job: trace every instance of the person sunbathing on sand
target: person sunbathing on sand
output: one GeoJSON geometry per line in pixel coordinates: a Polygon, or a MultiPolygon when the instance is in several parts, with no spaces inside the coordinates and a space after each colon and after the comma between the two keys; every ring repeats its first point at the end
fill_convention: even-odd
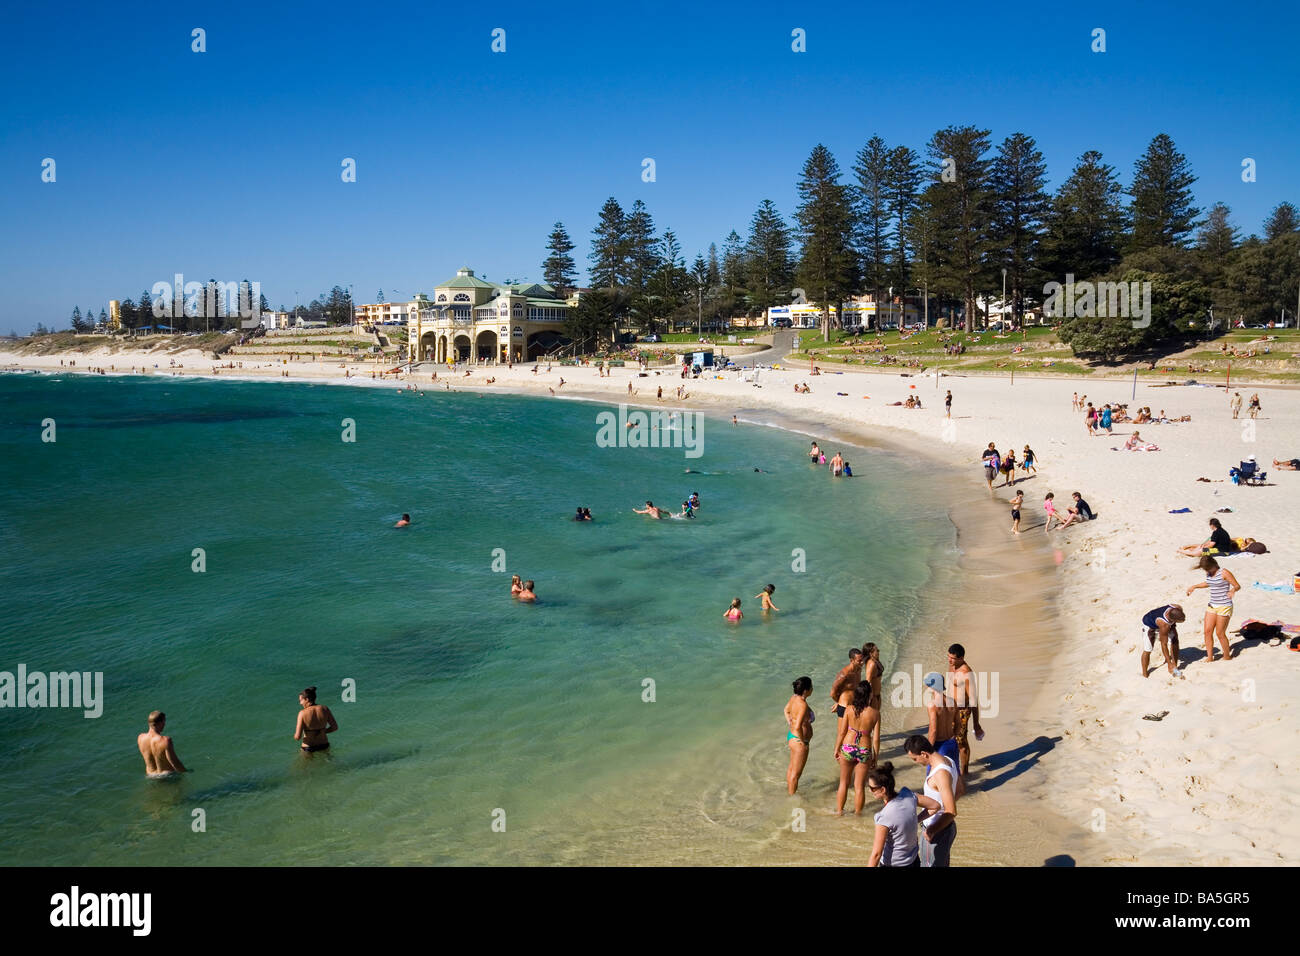
{"type": "Polygon", "coordinates": [[[1124,448],[1131,451],[1139,450],[1142,451],[1160,451],[1159,447],[1154,443],[1150,443],[1142,439],[1139,432],[1134,431],[1126,442],[1124,448]]]}
{"type": "Polygon", "coordinates": [[[1273,460],[1273,466],[1280,470],[1285,470],[1300,471],[1300,458],[1296,458],[1289,460],[1273,460]]]}

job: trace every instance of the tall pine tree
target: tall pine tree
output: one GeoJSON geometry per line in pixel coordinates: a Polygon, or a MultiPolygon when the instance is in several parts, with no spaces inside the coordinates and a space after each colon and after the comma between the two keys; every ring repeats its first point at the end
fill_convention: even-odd
{"type": "Polygon", "coordinates": [[[853,216],[849,188],[840,182],[840,170],[834,157],[824,145],[817,144],[804,164],[798,186],[801,202],[795,214],[802,246],[800,261],[796,271],[796,279],[810,301],[822,306],[822,338],[829,338],[831,306],[839,306],[854,286],[855,266],[851,243],[853,216]]]}
{"type": "Polygon", "coordinates": [[[1106,273],[1120,261],[1127,219],[1122,199],[1123,191],[1117,180],[1114,168],[1104,163],[1100,151],[1087,151],[1079,159],[1070,176],[1061,186],[1053,198],[1047,217],[1047,231],[1041,244],[1039,265],[1051,280],[1064,283],[1068,274],[1078,281],[1089,281],[1106,273]]]}
{"type": "Polygon", "coordinates": [[[890,152],[882,138],[876,135],[858,152],[853,170],[856,180],[854,209],[856,222],[855,236],[863,289],[871,293],[874,301],[879,301],[888,282],[888,261],[892,220],[888,196],[890,152]]]}
{"type": "Polygon", "coordinates": [[[593,288],[603,288],[612,292],[626,284],[627,272],[627,222],[623,209],[613,196],[602,205],[598,223],[594,229],[589,256],[589,275],[593,288]]]}
{"type": "Polygon", "coordinates": [[[993,194],[993,238],[1000,268],[1006,268],[1008,296],[1017,322],[1023,322],[1026,292],[1035,285],[1042,286],[1041,274],[1037,268],[1038,248],[1050,202],[1046,189],[1046,166],[1033,138],[1016,132],[1004,140],[993,163],[991,174],[993,194]]]}
{"type": "Polygon", "coordinates": [[[749,292],[750,307],[761,312],[775,305],[789,303],[793,272],[790,229],[770,199],[765,199],[760,204],[752,219],[745,254],[746,285],[749,292]]]}
{"type": "Polygon", "coordinates": [[[1200,210],[1193,205],[1194,199],[1191,187],[1196,180],[1184,155],[1179,152],[1168,135],[1160,133],[1151,141],[1144,156],[1135,163],[1134,179],[1130,188],[1132,229],[1128,251],[1135,252],[1152,248],[1184,246],[1196,225],[1200,210]]]}
{"type": "Polygon", "coordinates": [[[571,254],[575,247],[562,222],[556,222],[548,239],[547,249],[549,254],[542,265],[543,281],[555,288],[557,295],[565,298],[574,287],[576,279],[576,264],[571,254]]]}
{"type": "Polygon", "coordinates": [[[938,268],[941,276],[960,297],[963,303],[966,330],[971,331],[980,295],[988,291],[989,257],[992,246],[989,224],[992,218],[992,192],[990,186],[989,131],[970,127],[949,127],[935,133],[927,146],[934,182],[926,192],[930,207],[927,213],[937,232],[935,244],[945,251],[938,268]]]}
{"type": "Polygon", "coordinates": [[[911,283],[912,275],[909,260],[909,245],[913,243],[909,236],[908,225],[916,205],[918,191],[920,187],[921,171],[916,152],[905,146],[900,146],[890,151],[887,168],[886,191],[888,212],[893,224],[894,240],[889,272],[890,285],[905,291],[911,283]]]}

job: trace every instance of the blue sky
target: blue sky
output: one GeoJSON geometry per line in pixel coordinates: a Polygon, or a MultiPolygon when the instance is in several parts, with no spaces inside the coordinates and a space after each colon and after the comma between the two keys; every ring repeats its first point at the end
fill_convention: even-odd
{"type": "Polygon", "coordinates": [[[560,10],[548,4],[343,4],[327,1],[309,4],[25,4],[11,9],[0,43],[4,123],[0,125],[0,275],[5,281],[0,333],[65,322],[74,305],[99,307],[182,272],[189,279],[258,280],[273,307],[308,299],[335,284],[353,285],[358,301],[411,296],[468,265],[492,279],[539,278],[550,226],[561,219],[575,240],[580,268],[601,203],[646,201],[659,230],[674,229],[689,259],[734,228],[743,235],[758,201],[768,197],[789,217],[799,169],[813,145],[824,141],[846,170],[871,134],[921,150],[934,130],[954,123],[989,127],[994,143],[1019,130],[1037,138],[1054,188],[1086,149],[1098,149],[1128,183],[1134,162],[1155,134],[1166,131],[1191,161],[1200,206],[1225,201],[1245,236],[1283,199],[1300,204],[1295,165],[1300,138],[1294,41],[1300,22],[1296,4],[1127,3],[1053,4],[600,4],[560,10]],[[207,53],[190,52],[193,27],[206,29],[207,53]],[[1257,182],[1241,182],[1242,158],[1257,160],[1257,182]],[[1091,53],[1091,31],[1106,29],[1107,52],[1091,53]],[[40,182],[44,157],[57,161],[57,182],[40,182]],[[806,30],[807,53],[791,52],[791,30],[806,30]],[[339,179],[344,157],[357,160],[357,182],[339,179]],[[491,30],[506,30],[506,53],[491,53],[491,30]],[[656,160],[656,182],[640,179],[645,156],[656,160]]]}

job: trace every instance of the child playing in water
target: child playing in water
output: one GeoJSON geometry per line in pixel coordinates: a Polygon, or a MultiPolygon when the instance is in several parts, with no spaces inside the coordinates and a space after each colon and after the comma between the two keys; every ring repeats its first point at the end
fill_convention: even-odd
{"type": "Polygon", "coordinates": [[[1021,508],[1024,496],[1022,491],[1018,491],[1011,501],[1011,506],[1012,530],[1014,534],[1020,534],[1019,527],[1021,517],[1021,508]]]}
{"type": "Polygon", "coordinates": [[[733,622],[737,622],[743,617],[743,613],[740,609],[741,605],[741,599],[737,597],[733,599],[729,608],[724,614],[724,618],[733,622]]]}
{"type": "Polygon", "coordinates": [[[761,600],[761,609],[763,612],[774,611],[780,611],[772,602],[771,596],[774,592],[775,588],[774,584],[767,584],[756,598],[761,600]]]}
{"type": "Polygon", "coordinates": [[[512,597],[518,597],[523,589],[521,579],[519,575],[512,575],[511,584],[511,591],[512,597]]]}

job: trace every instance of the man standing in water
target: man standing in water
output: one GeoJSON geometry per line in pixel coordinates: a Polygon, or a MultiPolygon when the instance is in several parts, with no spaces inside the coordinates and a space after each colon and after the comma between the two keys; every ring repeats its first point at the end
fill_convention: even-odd
{"type": "Polygon", "coordinates": [[[172,737],[161,734],[165,726],[165,712],[155,711],[148,716],[149,731],[138,735],[137,741],[139,749],[145,763],[147,777],[155,779],[164,779],[188,770],[177,757],[172,737]]]}
{"type": "Polygon", "coordinates": [[[967,773],[970,757],[968,738],[969,727],[973,724],[977,741],[985,737],[980,721],[975,673],[964,658],[964,646],[954,643],[948,650],[948,662],[953,681],[953,696],[958,706],[957,742],[961,760],[960,771],[963,779],[967,773]]]}
{"type": "Polygon", "coordinates": [[[865,656],[860,648],[851,648],[849,652],[849,664],[838,673],[831,686],[830,694],[838,721],[834,755],[837,762],[841,756],[841,747],[846,730],[846,707],[851,704],[854,690],[862,680],[865,656]]]}

